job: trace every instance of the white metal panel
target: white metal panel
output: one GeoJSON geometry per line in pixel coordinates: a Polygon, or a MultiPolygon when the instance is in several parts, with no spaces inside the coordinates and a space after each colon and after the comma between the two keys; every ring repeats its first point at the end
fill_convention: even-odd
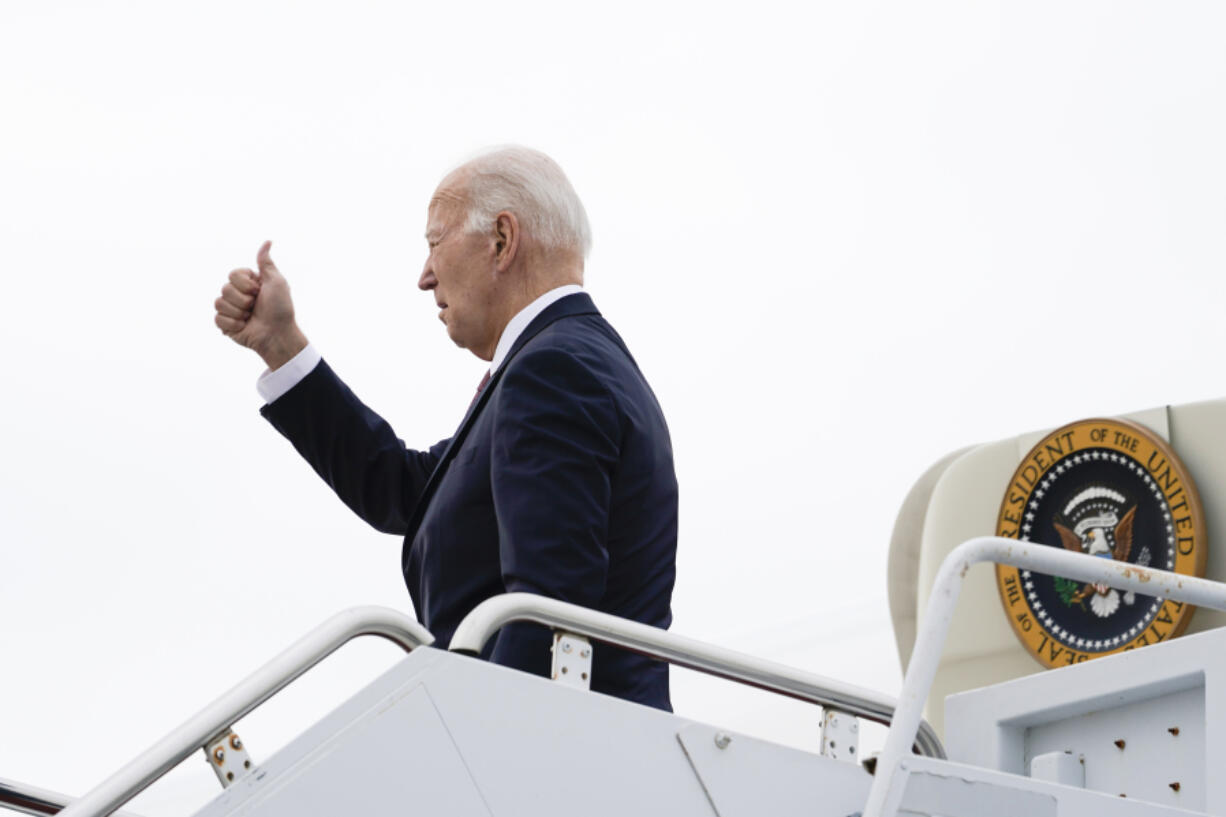
{"type": "Polygon", "coordinates": [[[1084,759],[1085,788],[1198,811],[1205,810],[1205,733],[1204,688],[1196,687],[1118,706],[1100,709],[1072,718],[1063,718],[1026,729],[1024,741],[1027,768],[1035,757],[1053,752],[1068,752],[1084,759]]]}
{"type": "Polygon", "coordinates": [[[683,817],[711,817],[712,810],[676,739],[677,732],[693,722],[672,714],[597,693],[568,687],[546,679],[460,655],[447,654],[424,679],[459,750],[495,814],[570,817],[580,814],[590,817],[655,814],[683,817]]]}
{"type": "Polygon", "coordinates": [[[725,733],[706,725],[690,725],[676,735],[719,817],[823,817],[842,817],[860,811],[866,801],[871,778],[861,767],[740,735],[725,733]],[[717,741],[717,735],[731,739],[717,741]]]}
{"type": "Polygon", "coordinates": [[[907,760],[907,779],[898,813],[932,815],[943,817],[1045,817],[1188,817],[1195,812],[1007,774],[937,759],[916,756],[907,760]]]}
{"type": "Polygon", "coordinates": [[[938,815],[948,817],[1057,817],[1058,801],[1052,794],[1028,790],[1015,786],[1004,786],[976,778],[955,767],[945,769],[913,770],[908,775],[899,810],[901,814],[938,815]]]}
{"type": "Polygon", "coordinates": [[[423,685],[416,685],[404,694],[398,694],[354,724],[321,744],[290,771],[277,777],[231,813],[237,817],[297,817],[310,814],[359,815],[401,815],[422,809],[426,813],[441,814],[442,803],[448,817],[487,817],[491,815],[423,685]]]}
{"type": "Polygon", "coordinates": [[[1219,629],[953,696],[946,701],[946,748],[952,760],[985,766],[1016,774],[1025,774],[1030,758],[1045,752],[1066,750],[1086,755],[1086,787],[1214,813],[1226,813],[1226,775],[1216,774],[1226,757],[1226,659],[1226,630],[1219,629]],[[1169,786],[1179,781],[1179,791],[1169,786]],[[1114,744],[1123,739],[1123,750],[1114,744]]]}

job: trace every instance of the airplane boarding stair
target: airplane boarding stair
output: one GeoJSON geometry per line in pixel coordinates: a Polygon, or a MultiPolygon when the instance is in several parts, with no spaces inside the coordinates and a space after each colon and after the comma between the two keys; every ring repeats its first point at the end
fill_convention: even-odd
{"type": "MultiPolygon", "coordinates": [[[[899,700],[561,602],[520,593],[494,598],[476,608],[457,631],[449,652],[432,647],[430,634],[404,615],[381,608],[355,608],[329,620],[60,813],[66,817],[111,814],[176,764],[203,748],[226,788],[196,813],[201,817],[336,814],[535,815],[815,815],[896,814],[1159,817],[1191,813],[1226,813],[1226,781],[1213,774],[1223,754],[1220,724],[1226,709],[1226,631],[1217,630],[951,697],[947,726],[949,757],[921,714],[961,584],[972,564],[993,560],[1226,610],[1226,584],[1005,539],[985,537],[965,543],[950,554],[937,577],[899,700]],[[819,704],[824,710],[822,752],[804,752],[589,691],[586,682],[592,651],[612,643],[674,663],[819,704]],[[262,763],[252,763],[230,725],[348,640],[363,633],[389,638],[409,651],[405,658],[262,763]],[[500,626],[514,620],[532,620],[554,629],[554,681],[498,666],[473,657],[500,626]],[[856,755],[856,718],[891,722],[884,749],[873,764],[856,755]],[[1115,747],[1116,733],[1127,729],[1127,751],[1115,747]],[[1184,726],[1178,742],[1172,741],[1170,718],[1184,726]]],[[[17,784],[0,785],[0,802],[12,806],[17,784]]]]}

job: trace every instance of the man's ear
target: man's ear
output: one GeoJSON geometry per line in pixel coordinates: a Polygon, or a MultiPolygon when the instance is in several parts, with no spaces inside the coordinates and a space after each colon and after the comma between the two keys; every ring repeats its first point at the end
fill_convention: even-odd
{"type": "Polygon", "coordinates": [[[507,271],[517,255],[521,236],[518,221],[514,214],[508,211],[502,211],[496,216],[495,225],[495,238],[496,270],[501,273],[507,271]]]}

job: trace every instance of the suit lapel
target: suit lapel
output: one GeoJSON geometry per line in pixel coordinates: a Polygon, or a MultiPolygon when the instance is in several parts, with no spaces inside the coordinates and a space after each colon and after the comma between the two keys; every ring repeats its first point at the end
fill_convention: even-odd
{"type": "Polygon", "coordinates": [[[407,561],[408,553],[421,521],[438,485],[454,456],[466,438],[479,414],[494,392],[510,363],[523,347],[548,326],[560,319],[585,314],[600,315],[589,295],[585,293],[577,293],[562,298],[547,308],[530,323],[517,339],[499,368],[491,377],[485,388],[471,405],[455,434],[428,480],[411,518],[406,535],[403,561],[407,561]]]}

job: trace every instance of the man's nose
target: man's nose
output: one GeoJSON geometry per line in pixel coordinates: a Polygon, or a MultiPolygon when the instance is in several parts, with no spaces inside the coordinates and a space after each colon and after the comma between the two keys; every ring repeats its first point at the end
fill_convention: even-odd
{"type": "Polygon", "coordinates": [[[419,279],[418,284],[419,290],[428,291],[436,287],[438,283],[428,260],[419,279]]]}

